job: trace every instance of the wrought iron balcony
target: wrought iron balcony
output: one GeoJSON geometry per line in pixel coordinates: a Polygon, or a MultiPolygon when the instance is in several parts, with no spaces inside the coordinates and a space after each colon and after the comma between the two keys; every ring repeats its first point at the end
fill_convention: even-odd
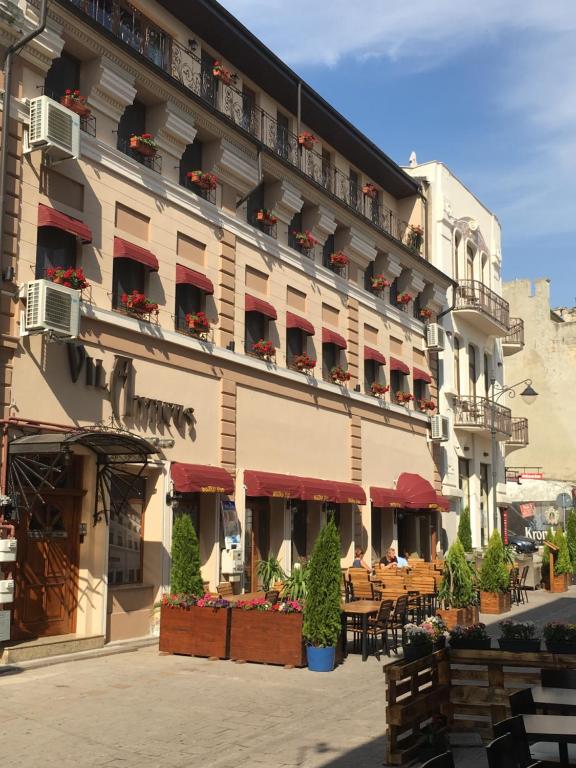
{"type": "Polygon", "coordinates": [[[512,417],[511,422],[511,436],[506,441],[506,448],[513,449],[526,447],[529,443],[528,428],[528,419],[524,417],[512,417]]]}
{"type": "Polygon", "coordinates": [[[487,398],[471,396],[459,396],[454,399],[454,428],[479,433],[491,434],[493,426],[499,439],[508,439],[512,434],[512,418],[510,409],[498,404],[493,404],[487,398]]]}
{"type": "Polygon", "coordinates": [[[156,152],[150,155],[145,155],[138,151],[130,147],[130,137],[118,136],[117,143],[117,148],[123,153],[135,160],[141,164],[157,173],[161,173],[162,163],[162,157],[156,152]]]}
{"type": "Polygon", "coordinates": [[[456,301],[454,311],[460,315],[465,316],[487,334],[502,337],[507,335],[509,328],[509,303],[481,282],[474,280],[460,280],[456,292],[456,301]]]}
{"type": "MultiPolygon", "coordinates": [[[[152,64],[183,86],[197,99],[226,118],[237,128],[247,133],[280,159],[299,171],[330,195],[368,222],[380,232],[390,237],[416,253],[421,253],[422,237],[415,237],[409,225],[378,200],[364,194],[360,185],[330,162],[327,157],[300,144],[297,135],[288,130],[272,116],[254,104],[253,96],[215,77],[210,69],[203,68],[201,59],[191,50],[176,41],[134,9],[115,0],[66,0],[101,27],[144,57],[152,64]]],[[[39,0],[30,0],[36,5],[39,0]]]]}
{"type": "Polygon", "coordinates": [[[511,318],[510,323],[509,330],[506,336],[502,340],[503,353],[508,356],[523,349],[524,347],[524,321],[519,318],[511,318]]]}

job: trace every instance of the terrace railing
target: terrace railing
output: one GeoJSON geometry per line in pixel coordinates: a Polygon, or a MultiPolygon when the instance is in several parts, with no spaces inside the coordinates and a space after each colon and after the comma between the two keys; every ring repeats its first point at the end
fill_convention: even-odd
{"type": "Polygon", "coordinates": [[[487,316],[504,328],[509,329],[509,303],[489,288],[483,283],[479,281],[466,279],[459,281],[456,296],[456,310],[475,310],[487,316]]]}
{"type": "Polygon", "coordinates": [[[492,419],[497,433],[509,436],[512,434],[512,418],[510,409],[498,404],[493,404],[486,397],[460,396],[454,400],[454,425],[461,428],[474,429],[485,432],[490,432],[492,428],[492,419]]]}

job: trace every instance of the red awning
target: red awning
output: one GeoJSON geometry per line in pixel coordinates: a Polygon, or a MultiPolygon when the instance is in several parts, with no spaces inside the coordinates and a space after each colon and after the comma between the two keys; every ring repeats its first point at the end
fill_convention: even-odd
{"type": "Polygon", "coordinates": [[[176,266],[176,285],[191,285],[197,288],[206,294],[212,295],[214,292],[214,287],[212,282],[203,274],[182,265],[178,264],[176,266]]]}
{"type": "Polygon", "coordinates": [[[126,258],[144,265],[151,271],[158,271],[159,265],[157,258],[152,252],[137,245],[118,237],[114,237],[114,258],[126,258]]]}
{"type": "Polygon", "coordinates": [[[245,297],[245,312],[257,312],[272,320],[277,320],[277,314],[276,310],[272,305],[265,301],[256,297],[246,294],[245,297]]]}
{"type": "Polygon", "coordinates": [[[322,328],[322,343],[331,343],[341,349],[347,349],[347,343],[345,339],[341,335],[336,332],[326,328],[322,328]]]}
{"type": "Polygon", "coordinates": [[[290,329],[291,328],[295,328],[301,330],[306,334],[310,336],[315,336],[315,331],[314,326],[306,319],[287,311],[286,314],[286,327],[290,329]]]}
{"type": "Polygon", "coordinates": [[[418,368],[414,367],[413,370],[413,379],[416,380],[425,382],[429,384],[433,381],[430,374],[418,368]]]}
{"type": "Polygon", "coordinates": [[[426,480],[418,474],[402,473],[399,478],[396,485],[396,489],[405,499],[404,507],[410,509],[442,509],[447,510],[447,500],[443,497],[437,494],[430,482],[426,480]]]}
{"type": "Polygon", "coordinates": [[[363,489],[359,486],[352,483],[334,482],[336,499],[334,500],[339,503],[347,503],[363,505],[366,504],[366,495],[363,489]]]}
{"type": "Polygon", "coordinates": [[[246,470],[244,473],[244,481],[247,496],[281,498],[300,498],[300,487],[299,478],[293,476],[273,473],[246,470]]]}
{"type": "Polygon", "coordinates": [[[207,493],[217,493],[230,494],[234,492],[234,483],[230,474],[225,470],[219,467],[173,462],[171,468],[171,475],[175,491],[179,493],[190,493],[194,492],[207,493]]]}
{"type": "Polygon", "coordinates": [[[339,503],[366,504],[366,496],[364,490],[359,486],[355,484],[311,478],[300,478],[300,487],[301,493],[300,498],[304,500],[325,501],[339,503]]]}
{"type": "Polygon", "coordinates": [[[367,346],[364,346],[364,360],[372,360],[381,365],[386,365],[386,358],[377,350],[367,346]]]}
{"type": "Polygon", "coordinates": [[[92,243],[92,233],[90,227],[81,221],[40,203],[38,209],[37,223],[38,227],[52,227],[63,231],[73,235],[78,238],[84,243],[92,243]]]}
{"type": "Polygon", "coordinates": [[[390,357],[390,371],[397,371],[405,375],[409,375],[410,371],[409,367],[403,362],[394,357],[390,357]]]}
{"type": "Polygon", "coordinates": [[[405,506],[405,500],[399,492],[395,489],[390,489],[378,487],[370,487],[370,496],[374,507],[381,508],[401,508],[405,506]]]}

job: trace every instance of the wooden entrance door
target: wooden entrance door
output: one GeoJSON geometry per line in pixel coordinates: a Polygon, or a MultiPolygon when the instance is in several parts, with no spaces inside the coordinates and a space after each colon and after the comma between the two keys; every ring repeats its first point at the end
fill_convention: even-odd
{"type": "Polygon", "coordinates": [[[66,634],[75,632],[77,572],[79,551],[79,499],[71,495],[57,494],[45,494],[43,502],[37,499],[31,509],[24,517],[18,528],[18,564],[14,613],[14,639],[22,639],[66,634]]]}
{"type": "Polygon", "coordinates": [[[251,552],[250,575],[251,583],[250,587],[251,591],[256,591],[258,587],[257,566],[260,560],[268,558],[270,547],[270,509],[268,499],[262,498],[252,498],[249,503],[252,514],[251,543],[251,552]]]}

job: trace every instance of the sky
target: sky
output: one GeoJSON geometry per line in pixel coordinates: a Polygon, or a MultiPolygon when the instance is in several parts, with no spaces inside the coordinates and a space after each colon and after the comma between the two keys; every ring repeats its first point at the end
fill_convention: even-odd
{"type": "Polygon", "coordinates": [[[402,166],[414,149],[419,162],[441,160],[499,217],[503,230],[503,278],[550,278],[553,306],[576,306],[576,0],[364,0],[360,3],[344,0],[221,0],[222,4],[347,118],[402,166]]]}

